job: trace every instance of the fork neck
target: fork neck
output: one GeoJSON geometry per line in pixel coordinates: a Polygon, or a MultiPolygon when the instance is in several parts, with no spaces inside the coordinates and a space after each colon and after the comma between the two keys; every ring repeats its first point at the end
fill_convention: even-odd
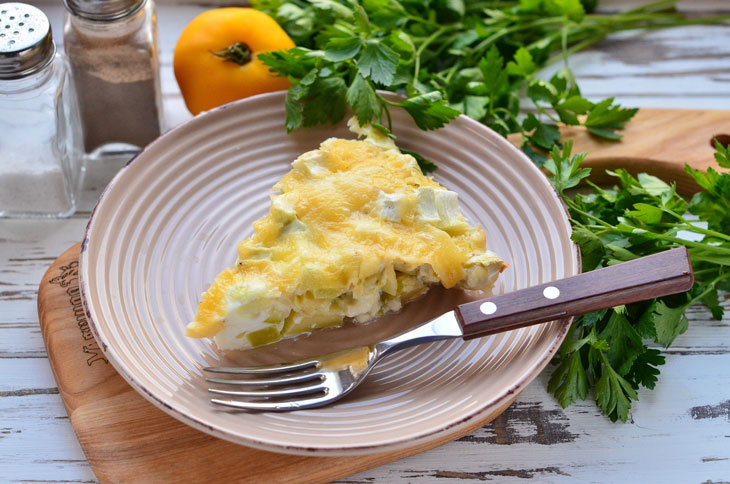
{"type": "Polygon", "coordinates": [[[375,345],[375,353],[382,356],[394,351],[421,344],[436,341],[455,338],[462,336],[462,331],[455,315],[454,311],[450,311],[417,327],[380,342],[375,345]]]}

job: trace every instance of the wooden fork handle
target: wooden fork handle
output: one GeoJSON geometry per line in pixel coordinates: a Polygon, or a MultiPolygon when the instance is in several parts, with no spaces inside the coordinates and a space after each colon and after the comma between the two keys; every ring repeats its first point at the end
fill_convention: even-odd
{"type": "Polygon", "coordinates": [[[577,315],[615,306],[687,291],[692,287],[694,279],[688,252],[684,246],[652,255],[556,281],[469,303],[458,306],[455,311],[466,339],[474,338],[577,315]]]}

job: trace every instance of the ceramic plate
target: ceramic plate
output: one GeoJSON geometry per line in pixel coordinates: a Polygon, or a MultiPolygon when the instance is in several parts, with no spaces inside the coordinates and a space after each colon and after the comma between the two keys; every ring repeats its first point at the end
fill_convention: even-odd
{"type": "MultiPolygon", "coordinates": [[[[324,330],[304,338],[233,355],[220,354],[210,341],[185,338],[184,327],[192,319],[200,296],[219,271],[235,263],[237,242],[252,234],[252,222],[268,212],[270,188],[289,170],[292,160],[331,136],[351,137],[344,122],[334,127],[300,130],[288,136],[284,129],[284,93],[273,93],[243,100],[200,115],[157,139],[115,177],[102,196],[91,217],[80,257],[80,280],[89,321],[107,357],[123,377],[147,399],[177,419],[220,438],[266,450],[299,454],[340,455],[382,452],[428,443],[493,417],[544,368],[565,336],[569,322],[564,320],[466,342],[458,340],[430,344],[397,353],[377,366],[362,385],[341,402],[323,408],[289,413],[242,413],[211,405],[201,370],[203,366],[278,362],[366,343],[400,332],[471,297],[457,291],[433,290],[399,314],[367,324],[324,330]]],[[[502,293],[577,274],[580,270],[579,255],[569,237],[570,227],[564,208],[546,179],[524,155],[495,133],[464,115],[436,132],[422,132],[401,110],[394,110],[393,124],[401,148],[418,151],[439,165],[433,177],[458,194],[466,218],[485,227],[488,247],[511,265],[501,276],[494,292],[502,293]]]]}

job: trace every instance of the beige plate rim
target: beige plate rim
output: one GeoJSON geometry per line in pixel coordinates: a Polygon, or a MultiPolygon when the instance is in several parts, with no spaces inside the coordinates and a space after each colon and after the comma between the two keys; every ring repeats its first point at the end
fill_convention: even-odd
{"type": "MultiPolygon", "coordinates": [[[[93,239],[97,221],[97,211],[104,203],[107,194],[123,180],[127,169],[145,153],[178,132],[189,129],[222,111],[230,109],[238,109],[250,102],[264,98],[283,99],[285,90],[255,96],[230,103],[202,113],[170,130],[154,141],[128,163],[114,178],[103,192],[90,215],[81,247],[79,259],[79,276],[82,301],[90,327],[104,354],[120,375],[141,395],[150,402],[178,420],[206,433],[222,439],[267,451],[291,454],[317,456],[345,456],[389,452],[417,446],[447,435],[454,437],[462,430],[472,427],[477,421],[487,421],[497,417],[489,413],[517,396],[545,367],[557,351],[568,331],[572,318],[563,319],[554,323],[561,325],[550,347],[513,385],[507,392],[498,396],[479,409],[466,415],[460,420],[408,440],[398,439],[387,440],[375,445],[341,447],[286,445],[266,440],[232,433],[226,429],[211,425],[190,415],[178,406],[155,394],[139,383],[117,356],[115,349],[98,324],[96,308],[88,303],[90,289],[87,272],[91,264],[87,248],[89,241],[93,239]]],[[[460,119],[474,127],[518,157],[523,158],[535,172],[540,172],[525,155],[501,136],[477,122],[462,115],[460,119]]],[[[567,210],[554,188],[552,194],[554,201],[561,209],[566,227],[570,227],[567,210]]],[[[580,250],[572,243],[573,264],[580,269],[580,250]]]]}

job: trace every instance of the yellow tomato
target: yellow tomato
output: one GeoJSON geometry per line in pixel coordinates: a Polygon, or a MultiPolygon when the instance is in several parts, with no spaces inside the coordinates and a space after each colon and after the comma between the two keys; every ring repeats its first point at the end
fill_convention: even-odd
{"type": "Polygon", "coordinates": [[[290,84],[286,78],[274,77],[266,66],[258,60],[257,54],[268,51],[294,48],[294,43],[274,19],[262,12],[248,8],[223,8],[206,11],[198,16],[185,28],[177,42],[174,53],[174,73],[189,111],[193,114],[245,97],[288,88],[290,84]]]}

